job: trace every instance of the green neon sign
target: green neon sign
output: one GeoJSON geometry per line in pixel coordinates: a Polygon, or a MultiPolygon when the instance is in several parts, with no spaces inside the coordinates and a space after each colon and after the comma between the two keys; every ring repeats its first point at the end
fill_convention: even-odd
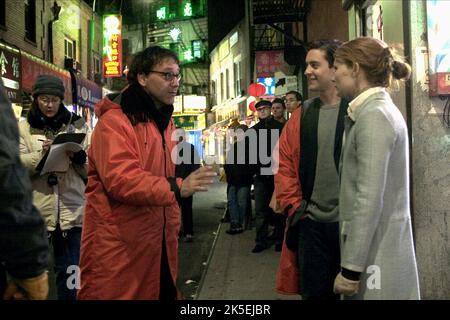
{"type": "Polygon", "coordinates": [[[189,62],[193,60],[192,50],[190,49],[186,49],[188,50],[185,50],[183,54],[184,58],[185,61],[189,62]]]}
{"type": "Polygon", "coordinates": [[[162,8],[158,9],[156,14],[158,19],[161,20],[165,20],[166,18],[166,7],[160,7],[162,8]]]}
{"type": "Polygon", "coordinates": [[[184,16],[187,17],[192,16],[192,6],[190,2],[187,2],[184,7],[184,16]]]}

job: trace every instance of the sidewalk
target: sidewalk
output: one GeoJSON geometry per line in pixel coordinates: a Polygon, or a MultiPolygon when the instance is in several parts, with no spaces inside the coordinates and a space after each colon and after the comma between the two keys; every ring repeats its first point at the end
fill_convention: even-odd
{"type": "Polygon", "coordinates": [[[221,223],[217,232],[217,236],[213,245],[206,270],[203,276],[198,290],[196,299],[201,300],[300,300],[300,296],[291,296],[278,294],[275,290],[275,282],[280,252],[275,252],[273,246],[259,253],[253,253],[250,251],[254,248],[255,229],[247,230],[243,233],[235,235],[230,235],[225,232],[229,228],[229,223],[221,223]]]}

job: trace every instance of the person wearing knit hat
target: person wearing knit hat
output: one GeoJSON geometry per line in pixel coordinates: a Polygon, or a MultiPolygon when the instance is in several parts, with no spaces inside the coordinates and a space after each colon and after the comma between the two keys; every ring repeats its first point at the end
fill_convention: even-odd
{"type": "Polygon", "coordinates": [[[19,122],[20,136],[20,153],[22,162],[29,172],[33,188],[33,203],[39,210],[46,223],[49,239],[51,243],[54,266],[54,270],[49,270],[50,274],[55,274],[49,279],[56,279],[56,283],[52,283],[50,287],[56,287],[57,296],[58,300],[75,300],[77,289],[69,286],[71,274],[67,272],[69,266],[77,266],[79,262],[81,233],[84,213],[85,196],[84,195],[87,165],[87,157],[86,153],[89,143],[89,129],[83,118],[69,111],[63,103],[65,89],[62,80],[52,75],[40,75],[36,80],[32,88],[33,101],[26,120],[19,122]],[[41,170],[38,164],[47,154],[56,136],[63,133],[86,133],[85,137],[78,152],[67,151],[66,155],[61,155],[61,161],[70,162],[66,171],[50,172],[41,174],[41,170]]]}
{"type": "Polygon", "coordinates": [[[65,89],[62,80],[57,77],[50,75],[39,75],[35,83],[32,88],[32,93],[33,97],[44,94],[58,96],[62,101],[64,98],[65,89]]]}

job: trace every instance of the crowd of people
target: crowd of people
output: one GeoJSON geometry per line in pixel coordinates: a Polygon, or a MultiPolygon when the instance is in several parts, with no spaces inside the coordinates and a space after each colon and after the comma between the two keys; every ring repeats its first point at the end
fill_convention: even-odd
{"type": "MultiPolygon", "coordinates": [[[[176,129],[172,120],[173,104],[179,88],[181,77],[178,56],[169,50],[154,45],[136,54],[127,74],[129,85],[121,92],[106,96],[94,107],[98,122],[93,132],[89,132],[83,118],[67,110],[63,104],[65,88],[60,78],[48,75],[39,75],[33,87],[33,103],[26,119],[17,125],[4,92],[1,87],[0,138],[0,202],[3,209],[0,218],[0,292],[5,299],[47,299],[49,273],[54,273],[58,299],[149,299],[172,300],[182,298],[176,286],[178,267],[178,242],[180,238],[188,242],[193,240],[192,197],[194,193],[207,191],[216,174],[210,166],[203,166],[193,146],[187,142],[185,131],[176,129]],[[44,170],[56,146],[52,143],[62,134],[84,134],[81,142],[61,153],[59,161],[68,165],[64,169],[44,170]],[[76,285],[70,285],[69,266],[78,266],[76,285]],[[49,270],[49,260],[53,260],[54,270],[49,270]]],[[[370,38],[358,38],[344,43],[336,40],[314,41],[309,45],[305,63],[308,89],[317,96],[304,101],[300,92],[289,91],[283,99],[260,100],[255,104],[258,122],[250,128],[242,124],[235,126],[224,166],[227,182],[227,195],[230,226],[226,233],[234,236],[244,232],[246,215],[252,215],[251,187],[254,187],[255,217],[255,254],[268,249],[273,242],[276,250],[281,252],[276,288],[280,293],[299,294],[305,300],[368,299],[420,299],[409,204],[409,152],[407,127],[402,115],[391,99],[387,90],[393,79],[407,79],[411,73],[410,66],[383,41],[370,38]],[[366,285],[374,270],[378,270],[381,281],[366,285]]]]}

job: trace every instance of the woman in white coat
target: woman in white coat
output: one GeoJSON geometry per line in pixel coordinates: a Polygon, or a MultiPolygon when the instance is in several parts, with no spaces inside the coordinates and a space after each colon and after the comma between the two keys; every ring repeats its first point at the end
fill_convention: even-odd
{"type": "Polygon", "coordinates": [[[49,239],[52,245],[57,294],[59,300],[76,300],[76,267],[79,263],[80,245],[85,198],[84,193],[85,187],[87,156],[85,151],[89,146],[88,127],[83,118],[67,110],[63,103],[65,89],[62,80],[52,75],[40,75],[33,86],[33,101],[26,120],[19,122],[20,136],[20,151],[21,161],[28,170],[32,185],[33,193],[33,203],[39,210],[46,223],[49,239]],[[68,161],[69,165],[66,171],[59,170],[55,172],[42,173],[39,164],[49,149],[55,137],[61,133],[85,133],[86,135],[82,143],[83,149],[77,152],[68,152],[66,159],[61,155],[61,162],[68,161]]]}
{"type": "Polygon", "coordinates": [[[341,247],[341,271],[335,279],[334,292],[343,294],[343,298],[358,299],[420,299],[417,268],[414,248],[410,213],[409,168],[409,152],[407,126],[402,115],[391,99],[386,89],[390,86],[392,79],[407,79],[410,75],[411,69],[385,42],[371,38],[358,38],[343,44],[336,52],[335,65],[336,86],[340,96],[354,96],[349,105],[345,131],[345,141],[341,163],[341,179],[339,200],[341,247]]]}

